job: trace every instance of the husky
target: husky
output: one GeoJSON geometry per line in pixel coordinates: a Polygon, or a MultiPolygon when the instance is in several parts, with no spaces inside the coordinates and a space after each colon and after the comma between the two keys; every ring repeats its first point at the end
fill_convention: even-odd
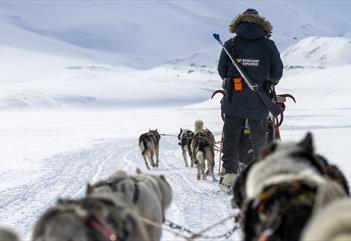
{"type": "MultiPolygon", "coordinates": [[[[118,171],[105,180],[101,180],[93,184],[88,184],[87,190],[87,194],[99,192],[106,193],[111,193],[118,196],[122,195],[125,201],[139,213],[139,215],[147,219],[162,225],[166,209],[170,206],[172,198],[172,189],[169,183],[163,175],[144,174],[137,168],[137,175],[129,175],[124,171],[118,171]]],[[[159,229],[149,225],[146,225],[146,229],[149,239],[156,241],[160,240],[163,232],[159,229]]]]}
{"type": "Polygon", "coordinates": [[[32,239],[34,241],[48,241],[52,240],[69,241],[86,241],[97,240],[95,241],[118,240],[139,241],[141,240],[150,241],[143,224],[138,217],[137,213],[131,209],[121,196],[119,197],[110,193],[91,193],[87,197],[77,200],[59,200],[57,204],[46,211],[35,224],[32,239]]]}
{"type": "Polygon", "coordinates": [[[303,176],[310,176],[308,177],[318,179],[320,183],[323,183],[326,177],[339,183],[347,194],[350,195],[347,179],[338,167],[329,163],[324,157],[314,152],[314,147],[312,134],[308,133],[303,140],[298,143],[282,143],[276,142],[268,146],[262,150],[259,156],[259,159],[249,165],[240,173],[235,182],[233,189],[233,193],[232,206],[241,208],[245,200],[255,197],[266,184],[277,182],[287,179],[287,180],[297,178],[303,176]]]}
{"type": "Polygon", "coordinates": [[[139,138],[139,146],[140,150],[145,162],[147,169],[150,169],[148,158],[151,163],[151,167],[158,167],[159,165],[159,142],[161,138],[160,134],[158,133],[157,129],[155,130],[149,130],[149,132],[142,134],[139,138]],[[156,164],[154,161],[154,156],[156,156],[156,164]]]}
{"type": "Polygon", "coordinates": [[[324,177],[327,176],[334,180],[339,179],[344,181],[345,190],[349,188],[345,178],[340,170],[336,172],[335,177],[331,176],[331,165],[319,155],[314,152],[312,133],[308,133],[303,140],[298,143],[289,142],[283,143],[275,142],[262,150],[257,161],[253,162],[240,173],[234,185],[233,192],[234,193],[233,204],[238,207],[242,206],[245,200],[256,197],[265,185],[280,181],[292,179],[304,176],[308,176],[317,180],[322,183],[324,182],[324,177]]]}
{"type": "Polygon", "coordinates": [[[217,181],[216,180],[214,172],[215,160],[215,155],[214,150],[215,140],[213,135],[210,130],[203,128],[203,123],[200,119],[195,122],[195,128],[194,137],[192,141],[191,146],[194,163],[197,167],[197,180],[206,180],[207,173],[211,174],[213,181],[217,181]],[[206,168],[206,160],[207,162],[207,171],[206,168]]]}
{"type": "Polygon", "coordinates": [[[182,154],[185,164],[186,167],[190,166],[188,164],[187,156],[189,156],[191,163],[191,167],[195,166],[194,165],[194,159],[192,155],[191,146],[192,141],[194,137],[194,132],[188,129],[180,129],[180,133],[178,135],[179,145],[181,146],[182,154]]]}
{"type": "MultiPolygon", "coordinates": [[[[286,181],[266,186],[262,191],[258,197],[249,201],[244,211],[244,236],[246,241],[259,240],[277,240],[281,241],[300,240],[301,235],[306,225],[317,210],[322,210],[331,203],[339,199],[346,197],[347,195],[341,186],[336,182],[327,178],[324,184],[316,183],[314,180],[303,177],[299,179],[286,181]]],[[[312,240],[330,240],[328,239],[309,239],[312,240]]]]}
{"type": "Polygon", "coordinates": [[[0,227],[0,241],[19,241],[19,239],[16,233],[13,231],[9,229],[0,227]]]}
{"type": "Polygon", "coordinates": [[[301,232],[307,222],[316,209],[320,209],[333,200],[349,194],[348,185],[345,177],[337,167],[329,164],[327,160],[314,152],[314,148],[312,135],[309,132],[302,141],[297,143],[274,143],[261,151],[259,159],[251,164],[239,175],[234,185],[234,196],[232,201],[232,205],[239,208],[243,211],[245,240],[249,241],[254,240],[299,240],[301,232]],[[270,237],[263,237],[266,235],[270,237]]]}

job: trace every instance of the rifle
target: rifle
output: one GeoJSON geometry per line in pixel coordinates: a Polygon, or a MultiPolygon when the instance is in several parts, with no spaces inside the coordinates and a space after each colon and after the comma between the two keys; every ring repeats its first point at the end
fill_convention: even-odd
{"type": "Polygon", "coordinates": [[[257,94],[259,98],[272,114],[272,115],[276,117],[280,115],[283,111],[281,107],[277,104],[275,103],[263,93],[258,90],[259,86],[251,83],[253,83],[253,82],[250,78],[245,72],[239,63],[232,56],[226,48],[220,38],[219,34],[213,34],[213,36],[218,42],[221,45],[233,64],[236,68],[245,82],[249,89],[257,94]]]}

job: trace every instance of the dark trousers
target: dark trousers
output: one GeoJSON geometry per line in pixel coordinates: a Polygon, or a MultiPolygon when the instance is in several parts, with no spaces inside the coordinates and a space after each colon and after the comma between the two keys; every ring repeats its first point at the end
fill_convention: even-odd
{"type": "MultiPolygon", "coordinates": [[[[238,173],[239,165],[239,145],[246,119],[235,117],[230,117],[226,116],[224,125],[223,130],[224,134],[223,147],[222,165],[226,173],[238,173]]],[[[252,145],[254,153],[254,159],[257,159],[258,154],[260,149],[267,143],[266,133],[267,127],[267,120],[250,120],[249,118],[248,123],[251,133],[251,137],[252,145]]]]}

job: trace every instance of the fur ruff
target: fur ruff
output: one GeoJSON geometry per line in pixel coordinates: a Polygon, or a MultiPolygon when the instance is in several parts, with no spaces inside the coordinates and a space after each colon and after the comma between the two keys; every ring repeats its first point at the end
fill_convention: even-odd
{"type": "MultiPolygon", "coordinates": [[[[248,175],[246,187],[246,193],[248,199],[254,198],[262,191],[265,186],[283,181],[292,180],[298,178],[312,180],[317,183],[324,183],[324,179],[314,167],[308,163],[287,157],[282,157],[280,158],[268,158],[257,163],[252,168],[248,175]]],[[[274,153],[272,156],[274,157],[274,153]]]]}
{"type": "Polygon", "coordinates": [[[323,209],[330,203],[337,199],[339,199],[346,198],[348,195],[340,184],[337,182],[328,178],[327,177],[325,184],[320,186],[318,190],[317,194],[315,198],[314,211],[312,212],[316,213],[323,209]]]}
{"type": "Polygon", "coordinates": [[[301,241],[320,240],[327,240],[331,241],[344,240],[351,240],[351,234],[349,231],[351,228],[351,216],[349,211],[347,211],[351,209],[351,201],[345,198],[333,202],[326,207],[315,215],[310,221],[306,227],[303,233],[301,241]]]}
{"type": "Polygon", "coordinates": [[[235,33],[240,23],[246,22],[249,23],[254,23],[260,25],[264,30],[266,34],[266,37],[271,37],[273,28],[272,24],[265,18],[263,16],[257,15],[252,14],[242,13],[232,20],[232,21],[229,26],[229,32],[231,33],[235,33]]]}

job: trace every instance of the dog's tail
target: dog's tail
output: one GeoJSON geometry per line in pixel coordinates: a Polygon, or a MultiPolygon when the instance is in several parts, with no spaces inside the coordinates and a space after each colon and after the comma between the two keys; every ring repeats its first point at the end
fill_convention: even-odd
{"type": "Polygon", "coordinates": [[[201,120],[196,120],[195,123],[195,132],[194,130],[195,134],[203,130],[203,121],[201,120]]]}
{"type": "Polygon", "coordinates": [[[147,149],[147,144],[145,139],[143,135],[141,137],[140,135],[139,142],[139,147],[142,154],[143,155],[144,155],[147,149]]]}

